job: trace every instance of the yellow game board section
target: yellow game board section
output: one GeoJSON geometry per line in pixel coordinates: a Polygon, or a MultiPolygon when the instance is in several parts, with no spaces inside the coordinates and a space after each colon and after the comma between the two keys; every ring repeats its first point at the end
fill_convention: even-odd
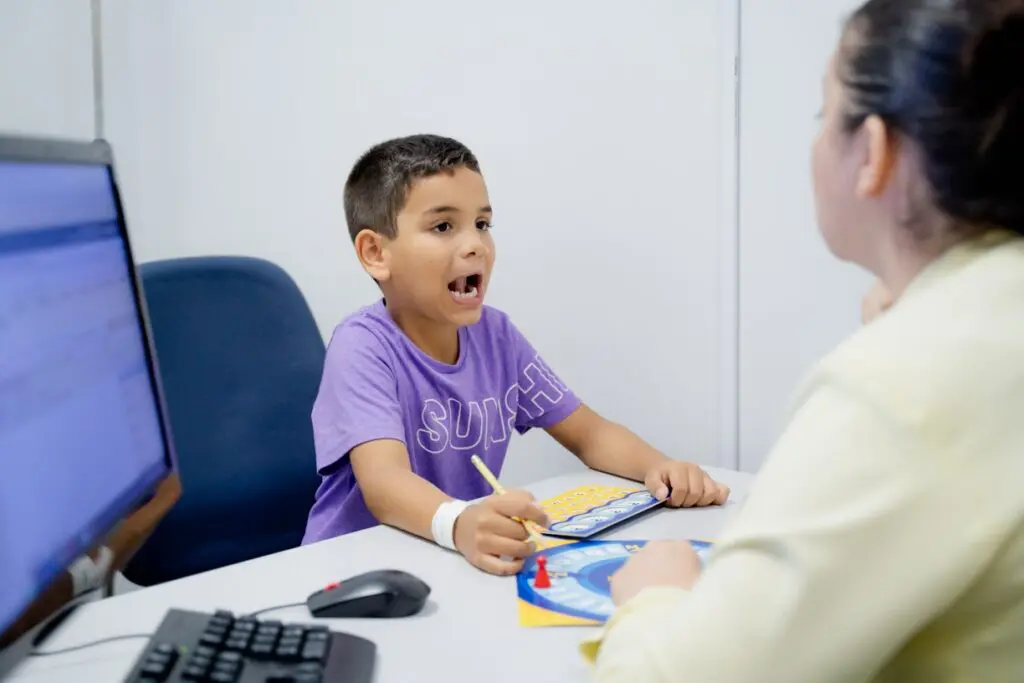
{"type": "MultiPolygon", "coordinates": [[[[517,598],[519,622],[523,627],[579,626],[589,626],[600,625],[599,622],[579,618],[547,610],[517,598]]],[[[576,539],[553,539],[547,538],[544,546],[548,548],[578,543],[576,539]]]]}
{"type": "Polygon", "coordinates": [[[562,493],[557,496],[541,502],[540,506],[548,516],[551,524],[556,523],[623,497],[627,495],[644,489],[640,487],[623,487],[592,485],[585,485],[562,493]]]}
{"type": "Polygon", "coordinates": [[[598,626],[600,622],[578,618],[547,610],[520,600],[518,605],[519,622],[521,626],[526,627],[580,626],[598,626]]]}

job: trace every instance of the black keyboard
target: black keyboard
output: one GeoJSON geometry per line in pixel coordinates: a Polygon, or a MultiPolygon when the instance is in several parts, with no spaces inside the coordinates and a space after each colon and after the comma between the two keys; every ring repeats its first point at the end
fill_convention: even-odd
{"type": "Polygon", "coordinates": [[[125,681],[134,683],[370,683],[375,669],[376,647],[373,642],[355,636],[333,632],[321,625],[286,624],[276,621],[236,616],[230,612],[220,611],[212,614],[178,610],[170,610],[125,681]]]}

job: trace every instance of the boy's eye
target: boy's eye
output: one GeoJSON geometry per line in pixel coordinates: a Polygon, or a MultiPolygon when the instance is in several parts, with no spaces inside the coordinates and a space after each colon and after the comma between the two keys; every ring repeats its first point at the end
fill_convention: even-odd
{"type": "Polygon", "coordinates": [[[434,231],[440,233],[444,233],[449,231],[452,229],[452,225],[448,222],[443,222],[434,226],[434,231]]]}
{"type": "Polygon", "coordinates": [[[486,231],[491,229],[492,225],[491,225],[490,221],[484,220],[478,220],[477,223],[477,228],[482,231],[486,231]]]}

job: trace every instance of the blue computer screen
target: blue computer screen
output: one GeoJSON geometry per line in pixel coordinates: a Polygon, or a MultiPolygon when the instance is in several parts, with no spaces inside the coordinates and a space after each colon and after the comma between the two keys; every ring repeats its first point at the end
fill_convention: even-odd
{"type": "Polygon", "coordinates": [[[10,162],[0,160],[0,633],[7,628],[40,591],[116,522],[118,516],[167,470],[166,448],[135,297],[127,247],[120,231],[113,183],[107,166],[10,162]]]}

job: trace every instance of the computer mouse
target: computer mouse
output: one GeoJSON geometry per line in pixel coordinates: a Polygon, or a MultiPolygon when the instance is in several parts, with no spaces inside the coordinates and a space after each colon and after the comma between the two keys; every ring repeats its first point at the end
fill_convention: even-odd
{"type": "Polygon", "coordinates": [[[312,615],[319,618],[394,618],[411,616],[421,611],[431,590],[427,584],[416,576],[400,570],[373,570],[330,585],[310,595],[307,600],[307,605],[312,615]]]}

